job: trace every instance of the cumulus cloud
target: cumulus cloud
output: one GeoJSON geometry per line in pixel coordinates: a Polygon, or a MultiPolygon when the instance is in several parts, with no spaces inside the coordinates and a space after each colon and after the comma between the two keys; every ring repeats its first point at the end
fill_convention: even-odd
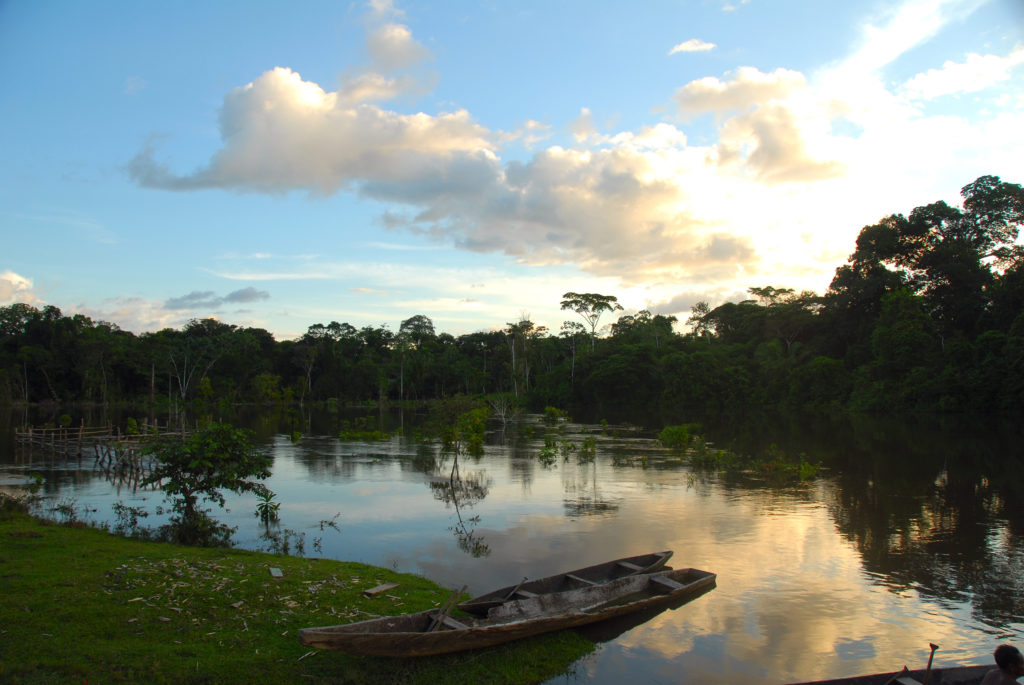
{"type": "Polygon", "coordinates": [[[692,82],[684,86],[677,91],[674,99],[682,112],[698,114],[710,112],[721,113],[745,109],[768,102],[788,98],[794,91],[806,89],[806,79],[802,73],[780,68],[770,73],[764,73],[753,67],[741,67],[735,71],[731,80],[723,81],[715,77],[706,77],[692,82]]]}
{"type": "Polygon", "coordinates": [[[367,38],[367,49],[372,61],[375,66],[387,72],[414,66],[431,57],[430,51],[412,37],[412,33],[407,26],[395,23],[387,23],[372,30],[367,38]]]}
{"type": "MultiPolygon", "coordinates": [[[[685,83],[672,95],[680,120],[711,117],[713,135],[693,144],[679,123],[665,122],[639,130],[599,133],[588,108],[568,124],[572,148],[552,144],[521,159],[502,159],[501,144],[514,139],[532,146],[551,134],[550,126],[529,119],[512,134],[493,131],[476,122],[467,111],[407,114],[376,104],[408,91],[412,84],[383,72],[414,67],[430,57],[384,1],[375,4],[376,17],[385,22],[368,35],[367,49],[378,68],[349,78],[333,93],[285,68],[274,69],[226,95],[220,117],[222,145],[203,168],[180,175],[158,160],[155,148],[142,149],[129,166],[133,178],[142,185],[182,191],[209,187],[274,194],[299,190],[321,196],[346,191],[389,204],[380,221],[385,227],[425,235],[466,250],[501,253],[528,264],[572,264],[594,275],[665,289],[678,282],[701,283],[702,292],[726,293],[739,278],[757,280],[772,267],[809,279],[822,276],[821,254],[846,254],[858,227],[888,211],[895,192],[920,181],[907,167],[878,170],[878,159],[912,160],[923,168],[934,166],[935,140],[977,142],[967,122],[924,117],[874,71],[896,57],[907,45],[876,55],[870,51],[916,18],[925,24],[908,33],[908,41],[922,41],[939,30],[943,20],[933,7],[962,10],[967,0],[912,1],[865,29],[863,45],[844,62],[810,76],[784,67],[768,72],[749,66],[685,83]],[[849,231],[820,230],[821,216],[837,217],[837,206],[849,231]],[[875,187],[886,172],[902,180],[875,187]],[[851,183],[842,188],[830,182],[842,177],[851,183]]],[[[990,75],[990,81],[1019,62],[1017,50],[1001,62],[968,60],[908,81],[905,91],[936,94],[969,66],[990,75]]],[[[216,306],[226,300],[213,293],[198,292],[168,301],[167,307],[216,306]]],[[[260,278],[333,278],[334,271],[312,269],[298,276],[284,271],[264,274],[260,278]]],[[[689,41],[676,46],[680,52],[712,45],[689,41]]],[[[1014,129],[1003,121],[985,134],[1014,129]]],[[[807,288],[808,279],[785,284],[807,288]]]]}
{"type": "Polygon", "coordinates": [[[675,101],[683,114],[713,113],[723,120],[716,154],[719,164],[730,166],[741,165],[745,172],[766,183],[821,181],[843,175],[846,167],[839,161],[819,158],[811,149],[816,131],[821,139],[832,127],[831,122],[840,112],[830,100],[817,98],[803,74],[787,69],[766,73],[751,67],[742,67],[726,80],[710,77],[691,82],[676,92],[675,101]]]}
{"type": "Polygon", "coordinates": [[[10,270],[0,271],[0,305],[8,305],[18,303],[32,304],[38,301],[33,290],[33,281],[10,270]]]}
{"type": "Polygon", "coordinates": [[[676,45],[669,51],[668,55],[673,55],[678,53],[699,52],[711,51],[716,48],[716,44],[693,38],[676,45]]]}
{"type": "Polygon", "coordinates": [[[432,116],[423,113],[404,115],[367,104],[351,107],[340,103],[338,92],[326,92],[316,84],[302,79],[298,73],[279,67],[267,72],[253,82],[234,90],[226,97],[219,119],[223,145],[207,166],[187,175],[177,175],[156,159],[153,147],[145,147],[129,164],[129,174],[142,186],[178,190],[230,188],[272,193],[300,189],[327,194],[349,187],[354,181],[412,181],[458,159],[486,157],[493,146],[490,131],[476,124],[464,110],[432,116]]]}
{"type": "Polygon", "coordinates": [[[1024,46],[1017,46],[1010,54],[1004,57],[993,55],[968,54],[964,62],[946,61],[941,68],[928,70],[913,77],[904,84],[904,90],[909,98],[916,100],[928,100],[945,95],[978,92],[999,83],[1010,79],[1012,70],[1024,62],[1024,46]]]}

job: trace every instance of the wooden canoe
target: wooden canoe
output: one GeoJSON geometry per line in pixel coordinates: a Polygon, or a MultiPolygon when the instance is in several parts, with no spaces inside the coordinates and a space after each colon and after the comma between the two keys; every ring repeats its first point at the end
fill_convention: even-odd
{"type": "Polygon", "coordinates": [[[672,550],[624,558],[534,580],[524,580],[519,584],[501,588],[473,598],[459,604],[460,610],[484,617],[489,610],[509,600],[533,598],[539,595],[576,589],[603,584],[615,579],[637,574],[651,573],[662,569],[673,554],[672,550]]]}
{"type": "Polygon", "coordinates": [[[462,616],[449,618],[437,609],[411,614],[375,619],[344,625],[307,628],[299,631],[299,639],[305,646],[357,654],[397,657],[428,656],[492,646],[548,632],[585,625],[659,606],[678,605],[710,591],[716,584],[715,574],[695,569],[680,569],[625,577],[600,585],[507,602],[492,609],[486,618],[462,616]]]}
{"type": "Polygon", "coordinates": [[[924,669],[866,675],[854,676],[843,678],[795,683],[791,685],[902,685],[906,683],[924,683],[927,673],[929,685],[976,685],[980,684],[986,673],[996,667],[992,665],[986,665],[934,668],[929,673],[924,669]]]}

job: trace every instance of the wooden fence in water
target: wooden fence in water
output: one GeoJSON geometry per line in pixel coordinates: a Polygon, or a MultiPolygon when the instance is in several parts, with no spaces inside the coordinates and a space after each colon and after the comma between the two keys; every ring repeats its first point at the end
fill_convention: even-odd
{"type": "Polygon", "coordinates": [[[143,446],[155,437],[187,434],[184,428],[161,427],[143,422],[138,433],[122,434],[120,428],[111,426],[89,427],[82,425],[78,427],[31,427],[15,432],[16,458],[20,463],[30,465],[38,459],[52,465],[59,461],[93,459],[96,468],[101,469],[109,480],[137,487],[155,466],[156,458],[144,452],[143,446]]]}

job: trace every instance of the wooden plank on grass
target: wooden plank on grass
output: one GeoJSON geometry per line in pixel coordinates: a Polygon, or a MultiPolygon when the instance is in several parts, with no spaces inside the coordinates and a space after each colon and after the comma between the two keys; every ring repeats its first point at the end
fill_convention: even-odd
{"type": "Polygon", "coordinates": [[[391,582],[393,583],[385,583],[369,589],[365,590],[362,594],[366,597],[370,598],[388,591],[398,586],[398,583],[391,582]]]}

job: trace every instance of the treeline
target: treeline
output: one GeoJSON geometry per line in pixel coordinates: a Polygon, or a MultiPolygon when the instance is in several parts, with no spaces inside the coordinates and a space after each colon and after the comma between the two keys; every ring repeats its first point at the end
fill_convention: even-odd
{"type": "Polygon", "coordinates": [[[357,328],[346,323],[315,324],[298,340],[278,341],[264,329],[238,327],[210,319],[194,320],[182,328],[137,335],[81,315],[64,316],[58,308],[16,304],[0,308],[0,401],[8,403],[52,401],[186,403],[205,400],[237,403],[398,401],[442,398],[460,394],[508,394],[529,407],[559,406],[602,415],[647,416],[664,424],[710,414],[726,417],[768,409],[825,411],[1006,413],[1019,410],[1024,396],[1024,250],[1016,242],[1024,214],[1024,189],[985,175],[962,189],[962,208],[938,202],[864,226],[847,263],[839,267],[825,295],[768,286],[749,289],[752,299],[711,308],[705,302],[694,306],[685,334],[675,331],[676,318],[644,311],[610,320],[622,309],[613,295],[566,293],[561,307],[580,316],[553,333],[527,320],[508,323],[502,329],[457,336],[436,332],[430,318],[420,314],[403,321],[396,332],[386,326],[357,328]]]}

